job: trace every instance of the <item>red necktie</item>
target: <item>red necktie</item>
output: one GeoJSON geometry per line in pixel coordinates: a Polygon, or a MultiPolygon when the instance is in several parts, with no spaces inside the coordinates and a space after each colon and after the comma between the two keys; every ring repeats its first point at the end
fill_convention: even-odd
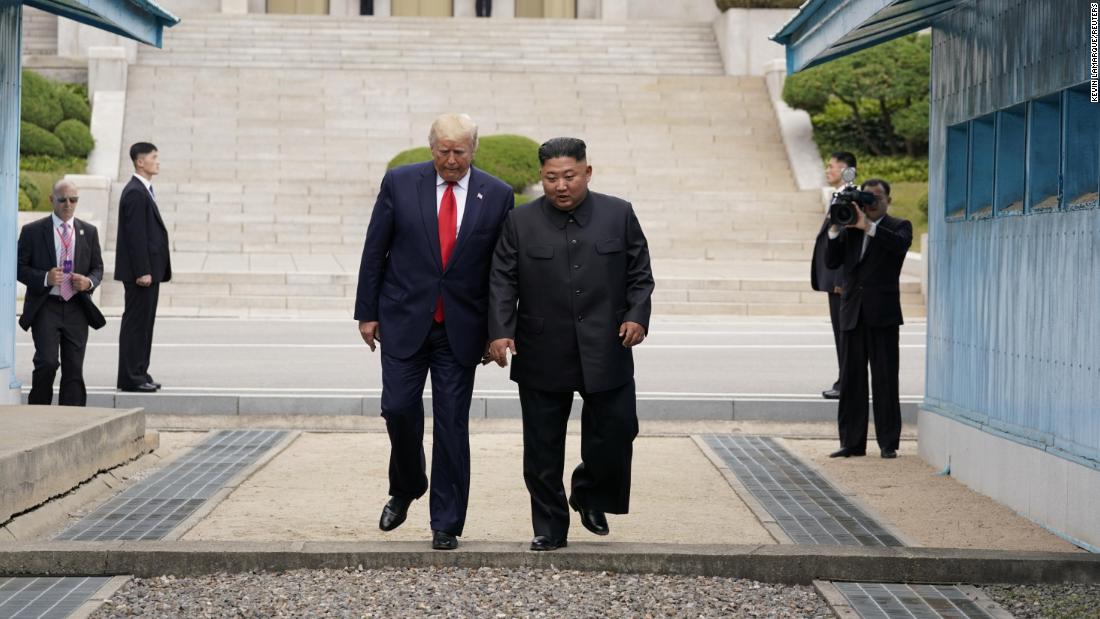
{"type": "MultiPolygon", "coordinates": [[[[438,217],[438,233],[440,244],[440,250],[443,268],[445,269],[455,245],[457,232],[457,203],[453,192],[454,182],[447,182],[447,186],[444,192],[440,206],[438,217]]],[[[444,322],[443,298],[440,294],[434,314],[434,320],[439,323],[444,322]]]]}

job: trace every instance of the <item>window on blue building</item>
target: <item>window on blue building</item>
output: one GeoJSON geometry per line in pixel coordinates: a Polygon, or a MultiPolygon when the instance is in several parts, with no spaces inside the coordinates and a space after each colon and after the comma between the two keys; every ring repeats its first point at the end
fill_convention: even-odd
{"type": "Polygon", "coordinates": [[[1061,94],[1059,93],[1031,101],[1029,105],[1028,130],[1027,207],[1029,212],[1045,212],[1055,210],[1059,207],[1059,179],[1061,168],[1061,94]]]}
{"type": "Polygon", "coordinates": [[[1064,94],[1064,131],[1063,208],[1073,209],[1097,207],[1100,188],[1100,106],[1090,102],[1088,83],[1068,90],[1064,94]]]}
{"type": "Polygon", "coordinates": [[[1026,104],[1021,104],[1002,111],[997,115],[996,134],[996,175],[994,204],[996,215],[1018,215],[1024,212],[1026,144],[1026,104]]]}
{"type": "Polygon", "coordinates": [[[945,167],[944,175],[945,181],[945,212],[947,220],[958,220],[964,218],[966,214],[967,194],[967,181],[969,168],[968,157],[969,146],[968,133],[969,123],[963,123],[947,128],[945,167]]]}
{"type": "Polygon", "coordinates": [[[991,217],[993,213],[993,200],[995,157],[995,115],[991,114],[970,121],[969,188],[967,206],[967,214],[969,218],[978,219],[991,217]]]}

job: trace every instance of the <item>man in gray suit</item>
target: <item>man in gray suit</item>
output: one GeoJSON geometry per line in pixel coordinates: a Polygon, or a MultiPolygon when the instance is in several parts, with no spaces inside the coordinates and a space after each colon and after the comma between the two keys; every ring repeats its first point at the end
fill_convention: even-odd
{"type": "Polygon", "coordinates": [[[554,138],[539,148],[544,196],[509,213],[495,250],[490,276],[489,311],[490,358],[503,368],[512,354],[511,379],[519,384],[524,433],[524,477],[531,497],[534,534],[531,550],[553,550],[567,545],[570,507],[579,512],[582,525],[597,535],[609,534],[605,513],[624,514],[628,512],[632,445],[638,430],[632,347],[642,342],[647,333],[654,285],[647,243],[630,202],[587,190],[593,169],[587,163],[585,142],[574,138],[554,138]],[[568,501],[562,483],[566,429],[575,391],[582,396],[582,463],[574,469],[568,501]]]}

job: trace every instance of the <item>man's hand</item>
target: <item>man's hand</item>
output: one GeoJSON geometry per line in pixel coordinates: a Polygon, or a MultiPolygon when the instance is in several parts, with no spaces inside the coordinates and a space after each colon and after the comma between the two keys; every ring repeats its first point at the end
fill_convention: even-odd
{"type": "Polygon", "coordinates": [[[506,367],[508,364],[508,355],[509,351],[514,356],[518,354],[514,340],[510,338],[501,338],[491,342],[489,346],[489,355],[491,359],[497,363],[499,367],[506,367]]]}
{"type": "Polygon", "coordinates": [[[619,327],[619,337],[623,340],[622,345],[628,349],[642,342],[646,336],[644,327],[636,322],[626,321],[619,327]]]}
{"type": "Polygon", "coordinates": [[[76,273],[72,273],[72,283],[75,290],[81,292],[89,290],[93,287],[90,279],[82,275],[76,273]]]}
{"type": "Polygon", "coordinates": [[[152,278],[150,274],[146,274],[136,279],[136,285],[143,287],[147,287],[151,286],[152,282],[152,278]]]}
{"type": "Polygon", "coordinates": [[[47,276],[47,282],[49,286],[59,286],[63,279],[64,274],[62,268],[58,267],[54,267],[49,270],[47,276]]]}
{"type": "Polygon", "coordinates": [[[484,366],[493,361],[489,342],[487,342],[480,363],[484,366]]]}
{"type": "Polygon", "coordinates": [[[856,221],[853,223],[846,226],[848,228],[854,228],[866,232],[869,228],[869,223],[863,209],[857,203],[852,203],[852,206],[856,214],[856,221]]]}
{"type": "Polygon", "coordinates": [[[380,330],[378,321],[359,321],[359,329],[361,336],[372,352],[376,350],[376,340],[380,343],[380,330]]]}

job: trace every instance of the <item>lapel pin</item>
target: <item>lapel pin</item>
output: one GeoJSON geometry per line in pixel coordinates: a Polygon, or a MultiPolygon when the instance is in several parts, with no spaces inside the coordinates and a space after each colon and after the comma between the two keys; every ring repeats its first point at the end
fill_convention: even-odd
{"type": "Polygon", "coordinates": [[[483,199],[483,195],[482,193],[478,193],[476,198],[480,200],[483,199]]]}
{"type": "Polygon", "coordinates": [[[79,235],[84,235],[84,230],[80,230],[79,233],[79,235]]]}

